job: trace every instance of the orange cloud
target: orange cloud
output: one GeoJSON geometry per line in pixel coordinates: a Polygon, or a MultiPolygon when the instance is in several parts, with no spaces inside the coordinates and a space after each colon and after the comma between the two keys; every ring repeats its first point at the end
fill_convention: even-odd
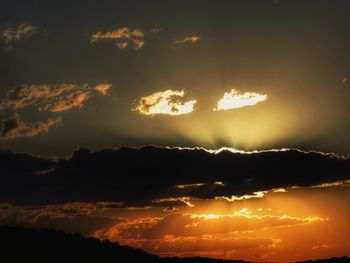
{"type": "Polygon", "coordinates": [[[141,98],[135,108],[131,109],[144,115],[151,115],[151,116],[160,114],[169,115],[182,115],[192,113],[194,106],[197,102],[196,100],[192,100],[184,102],[180,102],[180,98],[184,97],[185,94],[184,91],[168,90],[164,91],[157,92],[152,94],[141,98]]]}
{"type": "Polygon", "coordinates": [[[200,41],[200,37],[196,35],[191,35],[193,36],[187,36],[182,39],[178,40],[175,40],[173,43],[174,47],[181,47],[187,45],[191,45],[196,43],[200,41]]]}
{"type": "Polygon", "coordinates": [[[190,202],[194,199],[190,197],[171,197],[167,198],[163,198],[151,201],[154,203],[158,203],[173,202],[181,202],[185,204],[190,207],[194,207],[194,205],[190,202]]]}
{"type": "Polygon", "coordinates": [[[60,112],[68,110],[74,108],[82,108],[84,105],[85,101],[87,101],[91,96],[90,92],[84,92],[80,91],[69,94],[63,98],[58,100],[54,100],[46,103],[38,109],[53,112],[60,112]]]}
{"type": "Polygon", "coordinates": [[[316,216],[295,216],[279,214],[256,214],[248,209],[241,209],[228,214],[189,214],[180,213],[170,214],[163,217],[158,216],[127,219],[121,221],[111,228],[104,230],[96,231],[93,236],[103,239],[107,238],[121,243],[140,248],[149,252],[164,256],[196,256],[203,255],[230,259],[237,258],[233,251],[242,253],[246,259],[251,252],[258,253],[261,248],[272,250],[283,241],[278,236],[274,237],[273,233],[280,229],[287,231],[292,227],[309,225],[315,223],[322,223],[329,219],[316,216]],[[246,251],[251,248],[253,251],[246,251]]]}
{"type": "Polygon", "coordinates": [[[124,28],[118,28],[112,31],[108,32],[98,32],[92,35],[91,38],[91,43],[93,43],[100,40],[107,39],[132,39],[143,38],[144,34],[144,32],[138,29],[131,30],[127,27],[122,27],[124,28]]]}
{"type": "Polygon", "coordinates": [[[129,45],[128,42],[118,42],[120,43],[116,43],[116,44],[119,49],[123,49],[127,47],[129,45]]]}
{"type": "Polygon", "coordinates": [[[107,83],[102,83],[104,84],[100,84],[96,86],[95,87],[94,89],[100,93],[102,95],[106,95],[109,90],[110,90],[111,86],[111,84],[107,83]]]}
{"type": "Polygon", "coordinates": [[[51,127],[61,122],[62,118],[61,117],[54,119],[48,119],[47,121],[43,122],[29,123],[25,123],[21,120],[19,116],[18,115],[14,117],[3,121],[3,129],[1,133],[1,138],[5,139],[9,139],[21,137],[31,137],[38,134],[43,133],[47,133],[50,127],[51,127]]]}
{"type": "Polygon", "coordinates": [[[32,36],[38,32],[38,28],[32,25],[28,24],[22,24],[17,27],[7,27],[1,32],[0,33],[0,38],[2,38],[5,43],[8,44],[30,38],[32,36]]]}
{"type": "MultiPolygon", "coordinates": [[[[307,188],[290,188],[285,194],[267,193],[266,198],[254,199],[246,199],[241,202],[231,203],[220,200],[197,199],[194,207],[184,206],[164,211],[163,203],[177,201],[175,197],[156,206],[145,209],[141,208],[125,207],[120,203],[110,202],[79,202],[56,205],[24,206],[14,206],[4,203],[0,204],[0,225],[15,221],[15,225],[34,227],[54,227],[69,232],[76,231],[102,239],[107,239],[144,250],[162,256],[200,256],[231,259],[237,259],[261,262],[295,262],[313,258],[324,258],[343,255],[349,251],[349,230],[347,223],[350,215],[347,211],[349,192],[343,189],[307,188]]],[[[274,192],[283,192],[283,189],[275,189],[274,192]]],[[[326,186],[329,187],[338,187],[338,185],[326,186]]]]}
{"type": "Polygon", "coordinates": [[[225,200],[229,202],[239,201],[251,199],[258,198],[264,198],[264,196],[268,193],[278,192],[281,193],[287,192],[287,190],[283,188],[276,188],[278,189],[274,189],[270,190],[253,192],[253,194],[249,194],[240,196],[234,196],[234,195],[230,197],[225,196],[221,196],[215,197],[215,199],[220,200],[220,199],[225,200]]]}
{"type": "Polygon", "coordinates": [[[121,49],[125,49],[129,46],[133,46],[135,50],[141,49],[144,45],[145,44],[144,39],[146,34],[150,33],[155,34],[157,33],[161,30],[156,28],[155,29],[151,29],[150,32],[146,32],[140,29],[130,29],[127,27],[121,27],[123,28],[118,28],[112,31],[104,32],[99,32],[92,34],[91,38],[90,39],[90,43],[95,43],[99,41],[107,40],[111,40],[116,41],[116,46],[121,49]]]}
{"type": "Polygon", "coordinates": [[[105,96],[112,85],[105,83],[92,87],[87,84],[69,84],[51,85],[47,84],[39,85],[33,85],[25,84],[12,89],[7,92],[6,98],[0,101],[0,110],[6,108],[19,109],[31,105],[36,105],[39,110],[54,112],[60,112],[75,108],[79,108],[83,107],[86,101],[95,95],[94,91],[105,96]]]}
{"type": "Polygon", "coordinates": [[[233,89],[229,92],[225,92],[223,98],[222,98],[217,102],[217,106],[212,110],[216,111],[225,110],[236,109],[241,108],[247,106],[252,106],[257,104],[258,103],[266,100],[268,96],[266,95],[259,94],[254,92],[250,92],[240,93],[237,89],[233,89]]]}

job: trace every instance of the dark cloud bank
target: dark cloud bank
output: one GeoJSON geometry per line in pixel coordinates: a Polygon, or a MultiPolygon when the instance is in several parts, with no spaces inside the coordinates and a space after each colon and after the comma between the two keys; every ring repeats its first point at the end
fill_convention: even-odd
{"type": "Polygon", "coordinates": [[[0,155],[1,178],[0,189],[0,201],[15,204],[33,205],[44,204],[53,204],[77,201],[122,201],[126,206],[133,205],[145,205],[156,204],[152,200],[173,197],[182,197],[213,198],[217,196],[226,196],[250,194],[254,192],[292,186],[309,186],[346,179],[350,179],[350,158],[340,158],[335,155],[312,152],[302,152],[297,150],[271,151],[248,154],[233,153],[229,151],[224,151],[214,154],[201,149],[171,149],[147,146],[139,149],[131,148],[107,149],[96,152],[92,152],[84,148],[75,151],[69,159],[53,160],[1,150],[0,155]],[[202,185],[193,187],[176,187],[176,185],[185,185],[202,183],[202,185]]]}

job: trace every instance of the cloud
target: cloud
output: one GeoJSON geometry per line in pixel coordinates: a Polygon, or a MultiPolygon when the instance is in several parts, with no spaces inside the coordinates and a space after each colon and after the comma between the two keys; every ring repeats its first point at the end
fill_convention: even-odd
{"type": "Polygon", "coordinates": [[[86,235],[90,235],[97,231],[105,231],[121,221],[120,220],[108,217],[91,215],[82,213],[82,211],[77,211],[73,213],[69,213],[61,208],[57,207],[42,207],[32,207],[29,209],[25,207],[10,207],[7,209],[11,209],[15,212],[9,212],[7,216],[0,217],[0,225],[28,227],[45,228],[54,228],[62,230],[68,233],[74,233],[78,232],[86,235]]]}
{"type": "MultiPolygon", "coordinates": [[[[191,202],[192,198],[183,196],[185,197],[175,197],[177,198],[172,197],[164,198],[153,200],[152,199],[152,203],[158,203],[162,204],[167,203],[171,203],[172,205],[177,204],[180,202],[187,205],[189,207],[194,207],[194,206],[191,202]]],[[[177,187],[176,185],[175,187],[177,187]]]]}
{"type": "Polygon", "coordinates": [[[18,42],[29,38],[38,32],[40,32],[38,28],[32,25],[28,24],[22,24],[17,27],[7,27],[3,29],[4,30],[0,32],[0,37],[4,42],[5,44],[10,45],[9,47],[11,48],[11,44],[15,42],[18,42]]]}
{"type": "Polygon", "coordinates": [[[340,181],[334,182],[319,184],[319,185],[312,186],[315,188],[328,188],[333,187],[331,188],[336,187],[350,187],[350,180],[344,180],[340,181]]]}
{"type": "Polygon", "coordinates": [[[116,44],[119,49],[123,49],[127,47],[128,47],[129,43],[128,45],[128,42],[118,42],[120,43],[116,43],[116,44]]]}
{"type": "Polygon", "coordinates": [[[93,97],[97,93],[102,95],[106,95],[112,84],[103,83],[93,87],[87,84],[68,84],[52,85],[48,84],[38,85],[34,85],[24,84],[18,87],[12,89],[7,92],[6,98],[0,101],[0,110],[7,108],[11,108],[17,110],[30,105],[35,105],[40,111],[60,112],[76,108],[82,108],[87,100],[93,97]]]}
{"type": "Polygon", "coordinates": [[[191,35],[193,36],[187,36],[182,39],[173,41],[173,46],[176,47],[181,47],[187,45],[192,45],[200,41],[200,37],[196,35],[191,35]]]}
{"type": "Polygon", "coordinates": [[[250,195],[254,197],[253,193],[281,188],[310,186],[350,179],[350,159],[340,158],[334,155],[314,152],[304,152],[295,150],[269,151],[247,154],[235,153],[224,151],[214,154],[202,149],[187,149],[148,147],[139,149],[129,148],[107,149],[96,152],[92,152],[84,148],[75,151],[70,158],[53,162],[48,159],[43,159],[43,163],[50,162],[52,167],[47,167],[25,170],[17,170],[17,154],[0,155],[0,163],[7,162],[11,156],[13,166],[2,166],[0,188],[0,198],[3,202],[23,204],[49,204],[80,201],[101,201],[120,202],[127,206],[152,206],[157,205],[154,200],[165,201],[157,204],[166,207],[182,204],[195,205],[195,199],[210,199],[237,196],[239,203],[239,196],[250,195]],[[192,185],[197,183],[197,187],[189,187],[179,188],[178,185],[192,185]],[[37,176],[39,171],[42,176],[37,176]],[[220,185],[214,182],[222,182],[220,185]]]}
{"type": "Polygon", "coordinates": [[[348,79],[349,81],[348,77],[344,77],[337,87],[336,88],[337,90],[344,89],[348,87],[348,79]]]}
{"type": "Polygon", "coordinates": [[[21,137],[31,137],[41,133],[47,133],[50,127],[51,127],[61,122],[62,118],[61,117],[54,119],[48,119],[48,120],[44,122],[28,123],[23,122],[17,114],[15,117],[3,120],[3,129],[0,137],[3,139],[9,139],[21,137]]]}
{"type": "Polygon", "coordinates": [[[268,96],[266,95],[259,94],[254,92],[248,92],[240,93],[237,89],[233,89],[229,92],[225,92],[223,98],[220,99],[217,103],[217,107],[214,108],[214,111],[227,110],[241,108],[247,106],[252,106],[257,104],[258,103],[266,100],[268,96]]]}
{"type": "MultiPolygon", "coordinates": [[[[237,237],[233,235],[223,235],[224,232],[234,228],[230,224],[237,225],[233,219],[229,222],[218,222],[220,226],[213,227],[212,222],[214,221],[198,220],[203,223],[209,223],[209,225],[198,227],[201,229],[194,229],[187,227],[193,220],[187,216],[179,214],[174,214],[159,218],[138,218],[121,222],[108,230],[95,232],[94,237],[101,239],[107,239],[120,242],[135,247],[137,247],[149,252],[164,256],[169,255],[184,255],[184,253],[195,253],[198,257],[198,252],[215,252],[227,253],[228,251],[254,249],[265,247],[266,248],[276,245],[277,239],[273,240],[268,238],[263,238],[237,237]],[[226,223],[226,227],[222,227],[226,223]]],[[[285,223],[280,221],[276,221],[277,226],[285,223]]]]}
{"type": "Polygon", "coordinates": [[[148,33],[140,29],[130,29],[127,27],[122,27],[120,28],[116,28],[115,30],[106,32],[98,32],[91,35],[90,42],[92,44],[102,41],[113,41],[119,49],[124,49],[130,46],[137,50],[142,48],[145,43],[144,39],[147,34],[156,34],[162,30],[158,28],[151,29],[148,33]]]}
{"type": "Polygon", "coordinates": [[[171,115],[175,116],[176,115],[182,115],[192,113],[194,106],[197,102],[196,100],[192,100],[184,102],[181,102],[180,99],[183,98],[185,94],[184,91],[167,90],[165,91],[160,91],[147,96],[141,98],[136,106],[132,110],[144,115],[151,115],[151,116],[160,114],[171,115]]]}
{"type": "Polygon", "coordinates": [[[127,243],[131,240],[157,240],[170,235],[174,237],[191,237],[196,236],[234,233],[280,227],[289,227],[295,225],[300,225],[318,223],[324,222],[330,219],[317,216],[306,216],[302,217],[298,216],[265,214],[255,214],[247,208],[232,212],[228,214],[189,214],[177,213],[165,215],[164,217],[145,217],[122,220],[103,234],[111,240],[118,240],[127,243]]]}
{"type": "Polygon", "coordinates": [[[110,89],[111,88],[111,84],[107,83],[102,83],[104,84],[100,84],[96,86],[95,87],[94,89],[100,93],[102,95],[106,95],[110,89]]]}

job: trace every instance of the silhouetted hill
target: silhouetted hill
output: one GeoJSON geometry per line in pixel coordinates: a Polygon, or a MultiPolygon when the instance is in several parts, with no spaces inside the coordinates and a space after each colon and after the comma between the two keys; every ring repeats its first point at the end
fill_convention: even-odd
{"type": "MultiPolygon", "coordinates": [[[[80,234],[67,234],[62,231],[51,229],[29,229],[17,227],[0,227],[0,254],[1,262],[36,262],[34,263],[49,262],[53,263],[60,262],[78,262],[87,263],[91,262],[102,263],[129,263],[149,262],[152,263],[248,263],[247,261],[235,260],[224,260],[199,257],[185,258],[172,257],[164,258],[144,252],[138,249],[136,249],[106,240],[102,241],[94,238],[87,238],[80,234]]],[[[350,262],[350,258],[346,257],[334,258],[321,260],[307,261],[299,262],[302,263],[325,263],[330,262],[339,263],[350,262]]]]}
{"type": "Polygon", "coordinates": [[[50,229],[28,229],[16,227],[2,227],[0,230],[0,252],[1,262],[33,262],[37,263],[46,262],[80,262],[84,263],[89,262],[103,263],[107,262],[120,263],[137,263],[141,262],[160,263],[222,263],[226,262],[243,263],[246,261],[232,261],[211,259],[195,257],[196,258],[163,258],[126,246],[122,246],[117,243],[114,243],[107,240],[101,241],[97,239],[84,237],[80,234],[67,234],[61,231],[50,229]]]}
{"type": "Polygon", "coordinates": [[[297,262],[300,263],[348,263],[350,262],[350,258],[345,256],[343,257],[335,257],[328,259],[309,260],[305,261],[297,262]]]}

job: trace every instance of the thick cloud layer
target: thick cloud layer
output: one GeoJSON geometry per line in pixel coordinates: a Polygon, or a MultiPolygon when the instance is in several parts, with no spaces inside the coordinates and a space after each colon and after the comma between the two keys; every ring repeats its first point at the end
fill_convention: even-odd
{"type": "Polygon", "coordinates": [[[88,149],[82,148],[74,152],[70,159],[55,161],[23,154],[18,154],[2,151],[0,155],[0,164],[2,168],[0,190],[0,201],[19,204],[51,204],[78,201],[120,201],[127,205],[144,205],[157,204],[156,200],[173,200],[177,205],[181,197],[204,198],[226,197],[246,195],[259,191],[294,186],[308,186],[322,184],[350,178],[350,160],[331,155],[313,152],[302,152],[297,150],[271,151],[247,154],[235,153],[224,151],[214,154],[202,149],[173,149],[153,147],[146,147],[139,149],[130,148],[108,149],[91,153],[88,149]]]}

